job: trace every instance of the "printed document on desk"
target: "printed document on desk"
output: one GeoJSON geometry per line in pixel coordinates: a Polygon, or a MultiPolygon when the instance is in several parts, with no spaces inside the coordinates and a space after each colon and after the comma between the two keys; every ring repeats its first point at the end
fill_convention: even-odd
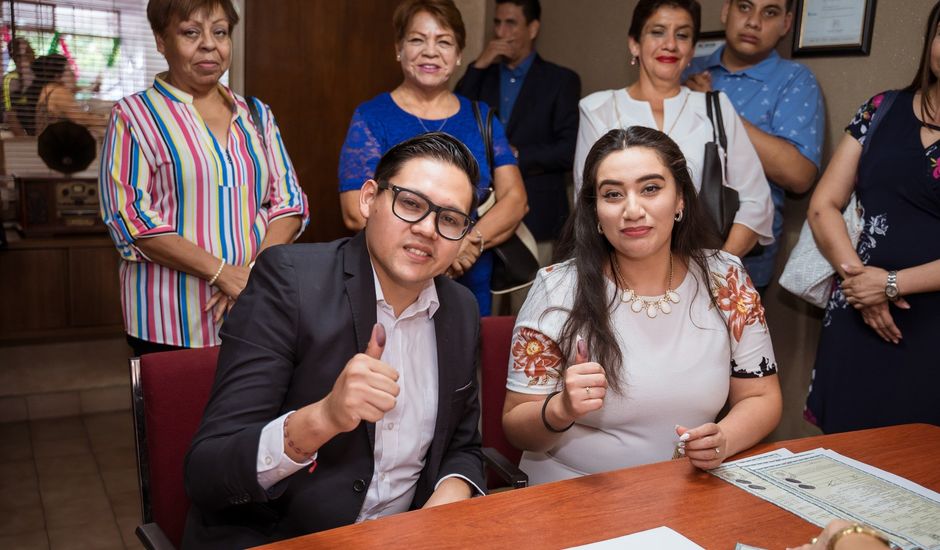
{"type": "Polygon", "coordinates": [[[792,493],[826,508],[837,511],[841,517],[867,524],[887,534],[894,543],[905,548],[923,548],[929,550],[940,550],[940,494],[898,476],[828,450],[817,450],[798,454],[778,462],[768,462],[754,466],[751,470],[792,493]]]}
{"type": "Polygon", "coordinates": [[[820,526],[824,526],[830,521],[839,517],[836,511],[824,507],[789,492],[773,483],[769,483],[750,469],[758,465],[785,460],[794,454],[785,448],[774,451],[726,463],[709,472],[714,475],[758,497],[768,501],[792,513],[805,520],[820,526]]]}
{"type": "Polygon", "coordinates": [[[896,544],[902,548],[922,548],[930,550],[940,550],[940,494],[898,476],[828,450],[818,449],[794,455],[731,463],[729,469],[723,472],[724,466],[713,473],[727,481],[790,511],[820,526],[824,526],[830,519],[841,518],[870,525],[886,534],[896,544]]]}
{"type": "Polygon", "coordinates": [[[670,528],[664,526],[594,543],[570,548],[569,550],[646,550],[652,548],[659,550],[704,550],[703,548],[670,528]]]}

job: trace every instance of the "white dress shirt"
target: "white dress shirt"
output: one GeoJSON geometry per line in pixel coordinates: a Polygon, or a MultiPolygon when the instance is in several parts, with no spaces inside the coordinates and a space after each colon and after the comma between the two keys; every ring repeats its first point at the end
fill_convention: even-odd
{"type": "MultiPolygon", "coordinates": [[[[433,437],[437,414],[439,389],[436,332],[433,317],[440,304],[433,280],[429,281],[416,300],[396,318],[392,307],[385,301],[383,292],[373,269],[376,298],[377,321],[385,327],[386,341],[381,360],[398,370],[400,391],[395,407],[375,423],[374,470],[357,522],[408,510],[413,500],[417,481],[425,464],[425,458],[433,437]]],[[[315,460],[316,456],[304,463],[296,463],[284,452],[283,423],[289,412],[264,426],[260,438],[257,463],[259,485],[267,489],[315,460]]],[[[468,479],[456,475],[474,486],[468,479]]]]}
{"type": "MultiPolygon", "coordinates": [[[[727,96],[720,94],[720,104],[728,146],[726,161],[726,184],[739,192],[740,205],[734,221],[751,229],[758,234],[758,242],[764,246],[774,242],[772,227],[774,211],[769,187],[759,157],[748,137],[744,126],[727,96]]],[[[599,91],[587,96],[579,102],[580,119],[574,164],[575,197],[579,196],[587,154],[597,140],[612,129],[639,126],[658,129],[650,103],[633,99],[625,89],[599,91]]],[[[712,126],[707,114],[705,93],[694,92],[683,86],[677,95],[664,100],[663,132],[676,142],[686,159],[697,192],[701,187],[705,143],[713,141],[712,126]]]]}

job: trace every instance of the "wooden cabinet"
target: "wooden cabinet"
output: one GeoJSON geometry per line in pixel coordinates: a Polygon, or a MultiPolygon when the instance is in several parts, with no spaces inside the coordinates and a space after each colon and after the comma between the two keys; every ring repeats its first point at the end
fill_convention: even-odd
{"type": "Polygon", "coordinates": [[[118,276],[119,255],[109,238],[102,236],[40,239],[27,239],[11,242],[8,249],[0,251],[0,344],[5,344],[39,340],[50,341],[86,337],[116,336],[123,333],[118,276]]]}

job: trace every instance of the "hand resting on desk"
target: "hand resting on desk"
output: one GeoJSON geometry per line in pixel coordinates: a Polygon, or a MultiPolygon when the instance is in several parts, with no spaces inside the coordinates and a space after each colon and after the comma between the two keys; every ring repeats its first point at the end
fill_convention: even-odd
{"type": "Polygon", "coordinates": [[[811,542],[790,550],[883,550],[891,547],[882,540],[883,536],[866,526],[862,526],[842,519],[836,519],[831,521],[823,530],[818,537],[814,537],[811,542]]]}

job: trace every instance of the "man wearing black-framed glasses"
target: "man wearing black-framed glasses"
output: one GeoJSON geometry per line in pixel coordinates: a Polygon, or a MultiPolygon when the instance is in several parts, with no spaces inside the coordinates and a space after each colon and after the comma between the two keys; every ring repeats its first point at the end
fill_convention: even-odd
{"type": "Polygon", "coordinates": [[[223,341],[215,387],[189,454],[186,469],[187,490],[193,502],[183,546],[246,547],[417,508],[444,504],[483,492],[475,363],[479,324],[478,307],[470,291],[441,274],[453,263],[473,222],[468,214],[476,209],[478,165],[464,145],[447,134],[435,133],[416,137],[389,149],[360,193],[359,207],[367,227],[354,238],[322,244],[301,244],[272,247],[260,255],[246,287],[220,332],[223,341]]]}
{"type": "Polygon", "coordinates": [[[418,223],[432,213],[436,214],[436,230],[441,237],[454,241],[461,240],[475,223],[468,214],[454,208],[449,208],[435,205],[431,200],[419,192],[397,186],[387,182],[379,182],[377,187],[381,190],[391,189],[394,194],[392,208],[394,214],[400,219],[409,223],[418,223]]]}

